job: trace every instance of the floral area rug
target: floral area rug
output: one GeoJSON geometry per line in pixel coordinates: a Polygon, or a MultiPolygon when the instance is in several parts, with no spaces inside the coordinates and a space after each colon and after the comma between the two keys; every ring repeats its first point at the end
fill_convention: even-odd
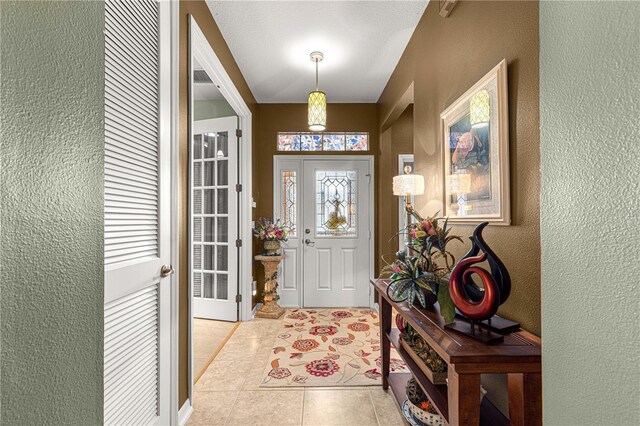
{"type": "MultiPolygon", "coordinates": [[[[281,329],[277,334],[261,387],[311,386],[365,386],[381,384],[381,365],[379,324],[378,313],[367,309],[296,309],[287,311],[281,329]]],[[[390,371],[408,371],[404,363],[392,347],[390,371]]]]}

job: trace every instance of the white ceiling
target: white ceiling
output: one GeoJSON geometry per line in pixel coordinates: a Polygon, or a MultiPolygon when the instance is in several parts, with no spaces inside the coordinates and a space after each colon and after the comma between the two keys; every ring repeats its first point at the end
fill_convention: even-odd
{"type": "Polygon", "coordinates": [[[210,10],[257,101],[261,103],[283,103],[306,102],[308,93],[315,88],[315,66],[308,56],[314,50],[322,51],[326,57],[319,65],[319,89],[327,93],[327,102],[348,102],[361,103],[377,101],[427,5],[429,0],[399,1],[229,1],[207,0],[210,10]]]}

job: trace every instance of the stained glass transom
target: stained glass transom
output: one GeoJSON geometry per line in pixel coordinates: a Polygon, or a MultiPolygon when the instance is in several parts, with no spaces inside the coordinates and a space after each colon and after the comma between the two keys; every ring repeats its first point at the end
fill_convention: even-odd
{"type": "Polygon", "coordinates": [[[300,136],[301,143],[300,148],[301,151],[321,151],[323,148],[322,139],[322,135],[317,133],[316,134],[310,133],[302,133],[300,136]]]}
{"type": "Polygon", "coordinates": [[[369,151],[369,134],[365,132],[344,132],[318,133],[296,132],[282,132],[278,134],[278,151],[324,151],[328,152],[343,151],[369,151]]]}
{"type": "Polygon", "coordinates": [[[345,134],[323,134],[323,151],[345,151],[345,134]]]}
{"type": "Polygon", "coordinates": [[[330,236],[347,237],[356,235],[356,201],[357,197],[356,190],[357,186],[356,171],[316,171],[316,236],[330,236]]]}
{"type": "Polygon", "coordinates": [[[299,133],[278,133],[278,151],[300,151],[301,147],[300,148],[301,136],[299,133]]]}
{"type": "Polygon", "coordinates": [[[297,229],[296,200],[297,185],[296,178],[296,171],[282,171],[282,185],[283,187],[282,192],[283,196],[282,203],[282,221],[285,226],[289,228],[289,237],[297,237],[296,227],[297,229]]]}

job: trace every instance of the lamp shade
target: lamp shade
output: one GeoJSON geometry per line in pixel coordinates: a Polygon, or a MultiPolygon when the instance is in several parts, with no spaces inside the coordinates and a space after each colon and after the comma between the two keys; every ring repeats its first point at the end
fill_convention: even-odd
{"type": "Polygon", "coordinates": [[[326,128],[326,93],[319,91],[313,91],[309,93],[308,102],[308,120],[309,130],[314,131],[324,131],[326,128]]]}
{"type": "Polygon", "coordinates": [[[408,174],[396,176],[393,179],[393,191],[394,195],[420,195],[424,193],[425,187],[424,178],[422,175],[408,174]]]}
{"type": "Polygon", "coordinates": [[[471,98],[470,105],[470,124],[474,127],[483,127],[489,125],[490,119],[490,100],[488,90],[480,90],[471,98]]]}

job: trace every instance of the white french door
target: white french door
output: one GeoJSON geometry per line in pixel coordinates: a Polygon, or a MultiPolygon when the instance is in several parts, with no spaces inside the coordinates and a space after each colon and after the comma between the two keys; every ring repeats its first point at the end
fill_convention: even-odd
{"type": "Polygon", "coordinates": [[[104,300],[104,424],[126,424],[147,425],[169,424],[171,383],[170,376],[170,314],[172,271],[170,254],[171,246],[171,230],[170,205],[175,202],[171,189],[171,116],[170,92],[171,88],[170,3],[147,0],[129,2],[107,0],[105,4],[105,102],[104,253],[105,275],[104,300]]]}
{"type": "Polygon", "coordinates": [[[369,279],[371,274],[372,250],[372,162],[367,158],[363,159],[338,157],[319,160],[307,158],[295,161],[291,156],[276,158],[275,189],[275,215],[286,224],[295,228],[293,235],[283,246],[284,259],[280,276],[281,280],[279,292],[283,306],[325,307],[370,307],[369,279]]]}
{"type": "Polygon", "coordinates": [[[238,232],[238,201],[236,187],[238,180],[238,139],[236,135],[238,120],[236,116],[222,118],[194,121],[191,154],[191,276],[194,317],[232,321],[238,321],[238,303],[235,298],[238,293],[238,250],[236,243],[238,232]]]}

